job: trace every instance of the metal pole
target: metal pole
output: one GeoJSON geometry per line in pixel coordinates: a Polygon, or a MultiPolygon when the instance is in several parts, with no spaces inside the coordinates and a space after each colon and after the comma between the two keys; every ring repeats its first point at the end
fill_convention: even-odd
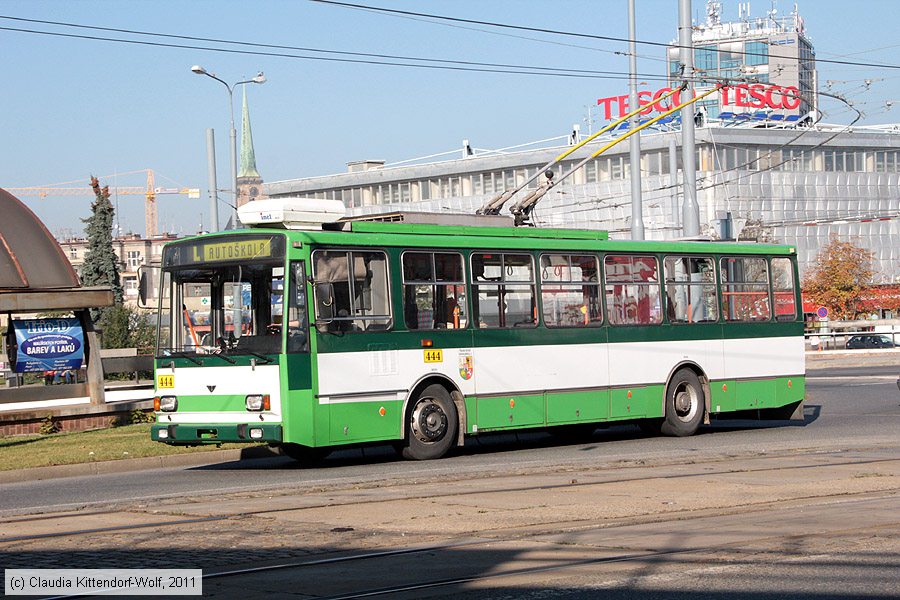
{"type": "MultiPolygon", "coordinates": [[[[642,213],[641,179],[640,158],[640,133],[631,137],[630,142],[631,190],[632,201],[631,212],[632,216],[631,227],[632,240],[644,240],[644,227],[642,213]]],[[[628,10],[629,32],[630,107],[630,110],[634,110],[638,107],[637,88],[637,69],[635,19],[635,0],[629,0],[628,10]]],[[[636,128],[640,123],[640,112],[632,117],[631,126],[636,128]]]]}
{"type": "MultiPolygon", "coordinates": [[[[694,118],[695,109],[692,105],[681,109],[682,131],[682,155],[684,190],[683,215],[683,236],[690,237],[699,235],[699,207],[697,199],[694,118]]],[[[691,0],[679,0],[679,20],[678,37],[680,49],[680,61],[684,68],[683,76],[688,85],[681,93],[691,95],[694,87],[690,80],[694,74],[691,16],[691,0]]]]}
{"type": "Polygon", "coordinates": [[[232,225],[235,230],[238,226],[238,218],[237,207],[238,203],[237,170],[237,148],[236,133],[234,121],[233,100],[233,91],[231,87],[226,85],[228,89],[229,95],[230,123],[230,158],[231,176],[230,180],[231,184],[233,204],[232,225]]]}
{"type": "Polygon", "coordinates": [[[671,205],[673,232],[673,237],[679,237],[678,232],[681,226],[680,212],[680,208],[678,200],[678,179],[677,156],[677,142],[673,134],[669,141],[669,165],[671,193],[671,205]]]}
{"type": "Polygon", "coordinates": [[[219,232],[218,209],[217,182],[214,135],[214,129],[208,127],[207,132],[208,177],[208,183],[210,202],[210,232],[219,232]]]}

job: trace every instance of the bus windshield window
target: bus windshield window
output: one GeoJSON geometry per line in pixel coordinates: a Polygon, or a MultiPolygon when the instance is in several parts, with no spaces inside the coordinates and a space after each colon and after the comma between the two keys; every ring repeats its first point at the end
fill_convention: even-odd
{"type": "Polygon", "coordinates": [[[479,328],[534,327],[537,321],[533,261],[532,256],[527,254],[473,253],[471,258],[472,264],[473,293],[475,298],[476,322],[479,328]]]}
{"type": "Polygon", "coordinates": [[[657,258],[650,256],[612,256],[605,257],[604,266],[608,320],[613,325],[644,325],[661,323],[662,319],[657,258]]]}
{"type": "Polygon", "coordinates": [[[714,265],[713,259],[709,257],[683,257],[667,256],[664,261],[667,299],[667,314],[670,323],[714,322],[718,320],[717,298],[714,265]]]}
{"type": "Polygon", "coordinates": [[[770,307],[767,262],[765,258],[749,257],[723,257],[720,264],[722,283],[722,293],[723,313],[727,321],[765,321],[770,319],[770,307]]]}
{"type": "Polygon", "coordinates": [[[775,318],[779,321],[794,321],[797,316],[795,295],[793,266],[790,258],[780,257],[772,259],[771,263],[773,288],[775,305],[775,318]]]}
{"type": "Polygon", "coordinates": [[[549,327],[581,327],[602,324],[598,259],[594,256],[581,255],[543,254],[541,258],[541,298],[544,323],[549,327]]]}
{"type": "Polygon", "coordinates": [[[167,288],[163,293],[161,323],[171,323],[171,327],[160,326],[158,356],[173,352],[239,354],[244,353],[273,354],[281,351],[282,308],[284,287],[284,267],[270,264],[250,264],[246,265],[221,265],[174,269],[165,273],[164,282],[167,288]]]}
{"type": "MultiPolygon", "coordinates": [[[[313,253],[314,277],[317,284],[327,283],[332,285],[333,317],[321,325],[325,331],[335,333],[369,331],[383,331],[390,328],[391,322],[386,255],[382,252],[374,251],[321,250],[313,253]]],[[[323,308],[318,304],[320,300],[317,297],[317,308],[323,308]]]]}
{"type": "Polygon", "coordinates": [[[457,329],[466,327],[467,318],[462,256],[454,253],[406,252],[402,256],[404,292],[404,319],[408,329],[457,329]]]}

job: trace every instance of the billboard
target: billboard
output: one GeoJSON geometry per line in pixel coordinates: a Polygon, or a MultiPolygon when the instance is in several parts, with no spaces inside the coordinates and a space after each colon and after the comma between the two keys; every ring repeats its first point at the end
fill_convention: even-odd
{"type": "Polygon", "coordinates": [[[77,318],[51,318],[39,319],[12,320],[10,324],[15,336],[16,351],[11,359],[15,361],[14,370],[18,373],[57,370],[79,369],[82,365],[84,354],[84,335],[81,323],[77,318]]]}

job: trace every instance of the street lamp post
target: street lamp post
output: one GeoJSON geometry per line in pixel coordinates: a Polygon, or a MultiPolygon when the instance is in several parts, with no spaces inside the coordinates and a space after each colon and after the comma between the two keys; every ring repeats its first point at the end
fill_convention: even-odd
{"type": "Polygon", "coordinates": [[[218,77],[213,73],[209,72],[200,65],[193,65],[190,70],[195,74],[207,76],[223,84],[228,91],[229,103],[230,127],[230,157],[231,177],[230,177],[234,209],[232,221],[234,226],[237,227],[237,206],[238,202],[237,185],[237,151],[236,132],[234,120],[233,101],[233,92],[238,86],[251,83],[262,84],[266,82],[266,78],[263,72],[259,72],[254,78],[247,80],[237,82],[231,85],[218,77]]]}

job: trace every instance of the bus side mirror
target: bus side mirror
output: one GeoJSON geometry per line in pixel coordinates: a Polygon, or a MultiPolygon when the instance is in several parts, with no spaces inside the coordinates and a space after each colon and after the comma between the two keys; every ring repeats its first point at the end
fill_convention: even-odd
{"type": "Polygon", "coordinates": [[[150,271],[153,267],[141,265],[138,270],[138,304],[139,308],[153,308],[148,303],[150,296],[152,280],[152,274],[150,271]]]}
{"type": "Polygon", "coordinates": [[[330,323],[334,318],[334,291],[332,283],[316,282],[314,286],[316,302],[316,325],[330,323]]]}

